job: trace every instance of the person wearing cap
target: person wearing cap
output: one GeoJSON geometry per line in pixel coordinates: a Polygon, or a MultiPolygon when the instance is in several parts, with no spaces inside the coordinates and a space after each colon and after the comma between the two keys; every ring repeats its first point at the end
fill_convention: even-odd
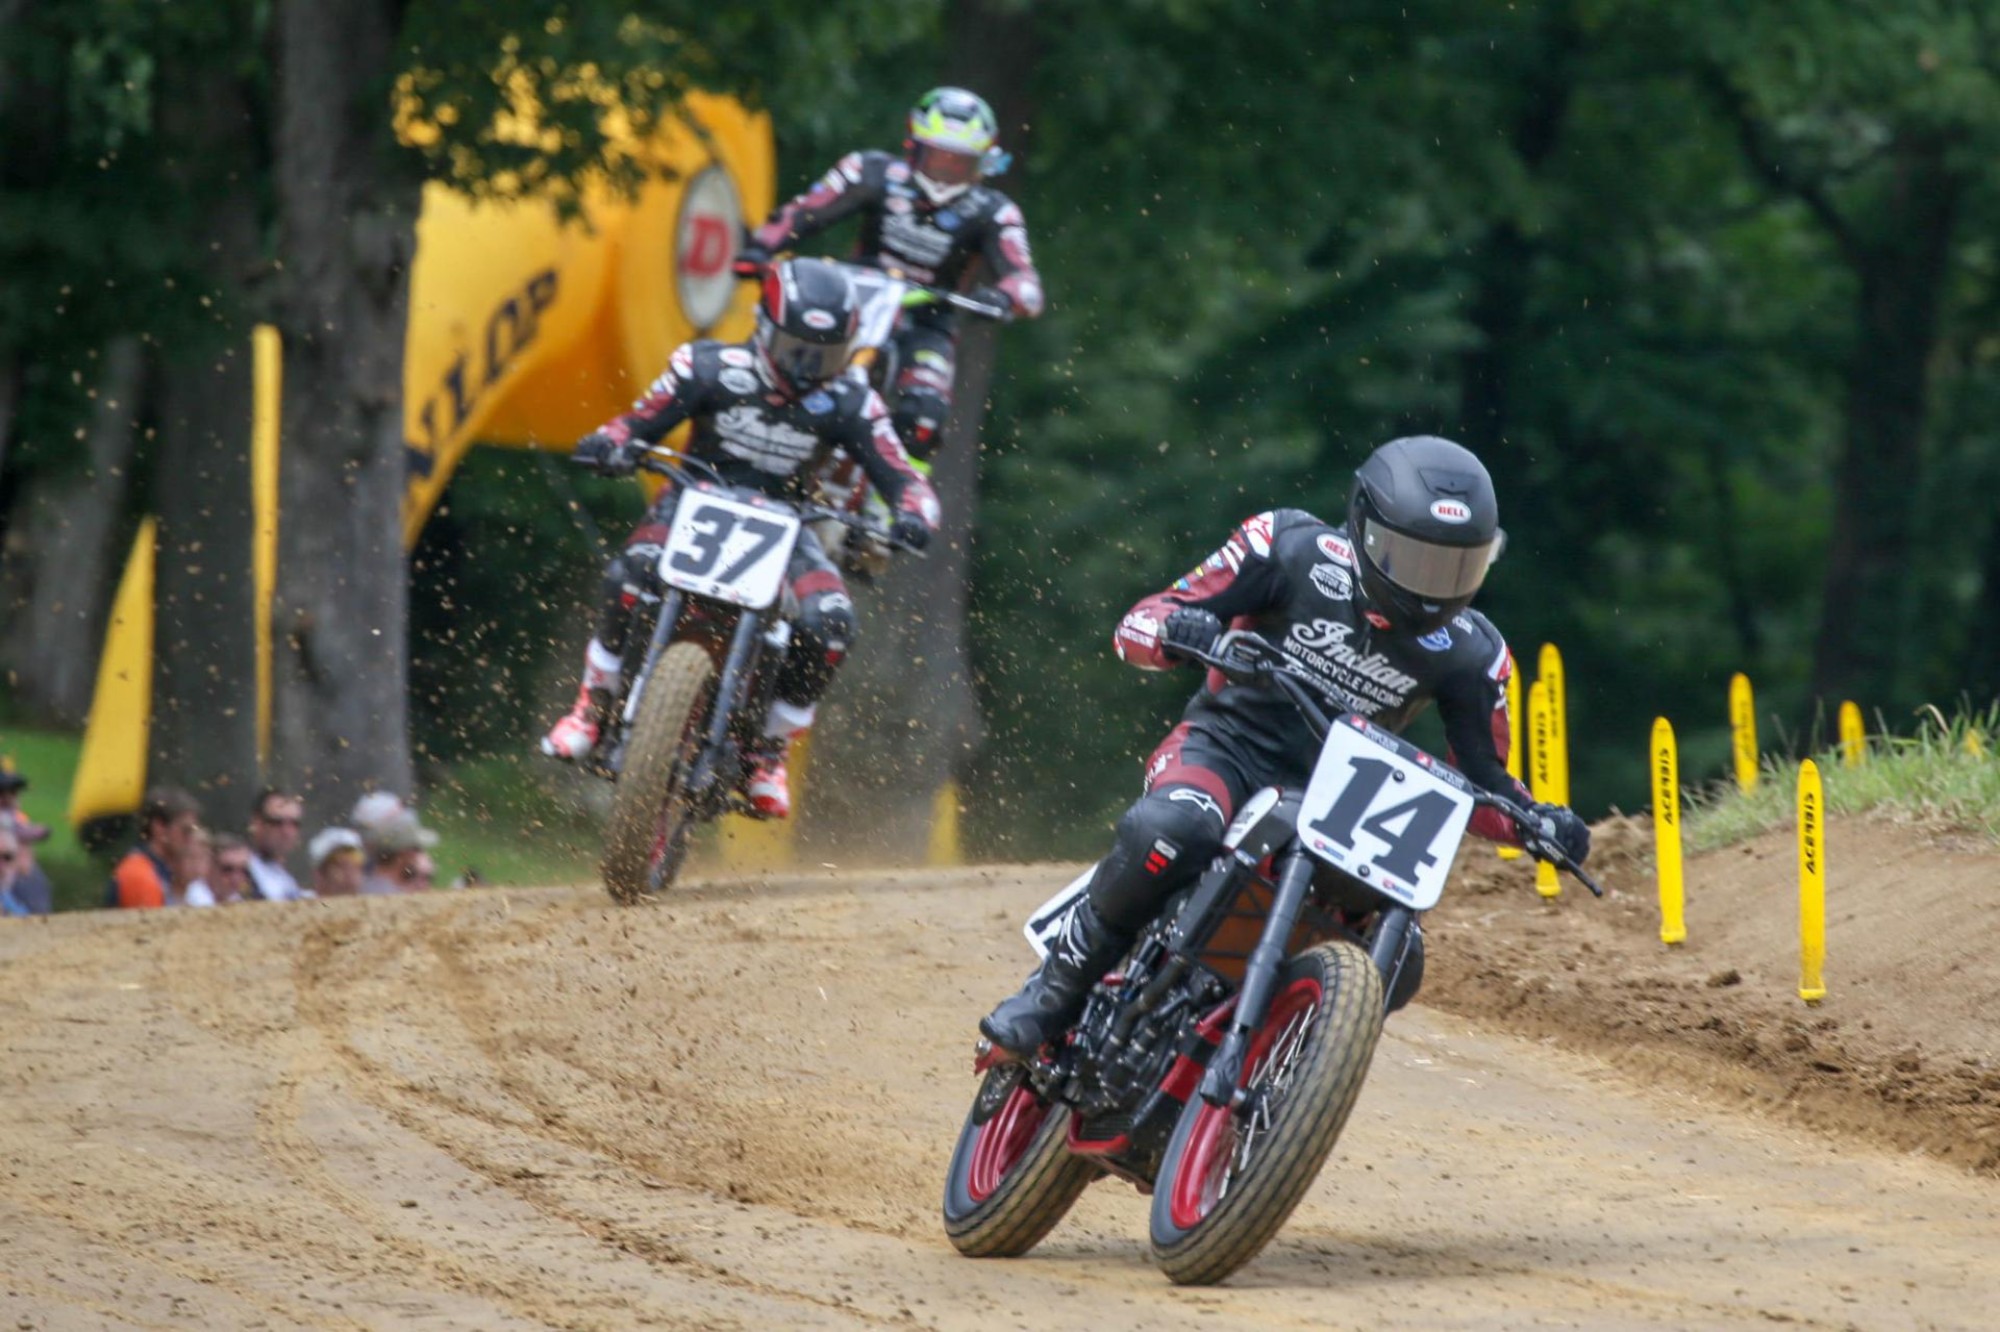
{"type": "Polygon", "coordinates": [[[351,828],[335,826],[323,829],[308,842],[307,853],[313,876],[313,895],[323,898],[357,895],[362,891],[364,874],[364,844],[361,835],[351,828]]]}
{"type": "Polygon", "coordinates": [[[299,846],[303,804],[297,796],[284,791],[267,788],[260,793],[253,807],[248,838],[251,853],[250,868],[254,898],[273,901],[295,900],[305,895],[284,862],[299,846]]]}
{"type": "Polygon", "coordinates": [[[50,837],[50,829],[29,819],[19,806],[20,794],[28,785],[28,779],[16,770],[11,758],[0,758],[0,830],[11,835],[11,861],[0,863],[0,880],[7,883],[4,912],[9,915],[41,915],[51,913],[53,902],[53,885],[35,861],[32,846],[50,837]]]}
{"type": "Polygon", "coordinates": [[[147,793],[140,812],[141,840],[116,865],[107,888],[106,906],[125,908],[156,908],[168,905],[174,864],[182,859],[200,831],[200,807],[193,797],[179,788],[161,787],[147,793]]]}
{"type": "Polygon", "coordinates": [[[406,809],[398,816],[373,826],[366,835],[370,871],[359,889],[364,895],[383,895],[425,891],[432,887],[436,867],[428,851],[437,841],[436,833],[422,826],[414,812],[406,809]]]}

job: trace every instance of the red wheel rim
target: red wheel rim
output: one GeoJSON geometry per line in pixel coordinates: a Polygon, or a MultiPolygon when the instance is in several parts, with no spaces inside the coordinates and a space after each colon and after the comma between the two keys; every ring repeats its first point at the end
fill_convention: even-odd
{"type": "Polygon", "coordinates": [[[1001,1109],[979,1127],[973,1149],[967,1187],[974,1203],[983,1202],[993,1194],[1021,1159],[1047,1115],[1049,1107],[1023,1085],[1015,1089],[1001,1109]]]}
{"type": "MultiPolygon", "coordinates": [[[[1188,1230],[1203,1221],[1221,1201],[1234,1172],[1239,1136],[1239,1117],[1228,1109],[1201,1102],[1195,1123],[1180,1157],[1170,1196],[1171,1221],[1178,1228],[1188,1230]]],[[[1276,1041],[1298,1017],[1317,1008],[1323,992],[1317,979],[1302,977],[1273,998],[1265,1020],[1253,1038],[1244,1063],[1243,1087],[1248,1087],[1265,1072],[1263,1066],[1276,1041]]]]}

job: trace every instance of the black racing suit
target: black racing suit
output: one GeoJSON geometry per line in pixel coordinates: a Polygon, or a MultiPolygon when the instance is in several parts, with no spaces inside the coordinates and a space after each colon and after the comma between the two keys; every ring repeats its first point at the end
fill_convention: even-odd
{"type": "MultiPolygon", "coordinates": [[[[1405,638],[1374,626],[1355,599],[1359,575],[1344,528],[1332,526],[1299,509],[1284,509],[1252,516],[1204,563],[1165,590],[1138,603],[1124,616],[1113,637],[1120,659],[1146,670],[1170,669],[1160,638],[1167,615],[1182,607],[1209,610],[1231,628],[1249,631],[1280,651],[1334,713],[1357,712],[1394,731],[1405,728],[1431,699],[1437,702],[1456,766],[1477,785],[1526,804],[1531,798],[1504,766],[1509,734],[1505,685],[1513,664],[1503,638],[1479,612],[1467,609],[1434,634],[1405,638]]],[[[1209,865],[1235,808],[1264,785],[1305,786],[1320,748],[1292,704],[1274,690],[1229,683],[1213,671],[1147,765],[1143,797],[1119,820],[1115,843],[1090,884],[1089,897],[1098,917],[1126,935],[1143,928],[1169,897],[1209,865]]],[[[1511,820],[1484,806],[1475,815],[1471,830],[1494,840],[1519,844],[1511,820]]]]}
{"type": "MultiPolygon", "coordinates": [[[[861,219],[854,258],[871,266],[897,269],[921,283],[950,290],[960,289],[980,263],[1017,317],[1037,317],[1045,307],[1041,281],[1034,268],[1022,211],[1004,193],[977,182],[945,203],[934,203],[915,181],[909,161],[878,150],[849,153],[806,192],[778,207],[751,239],[772,254],[854,215],[861,219]]],[[[899,322],[895,338],[900,370],[894,387],[894,423],[911,454],[928,458],[949,412],[955,370],[956,316],[946,305],[916,307],[899,322]]]]}
{"type": "MultiPolygon", "coordinates": [[[[929,483],[911,466],[879,394],[867,386],[843,377],[796,396],[773,385],[750,347],[702,339],[675,350],[668,367],[631,409],[601,429],[614,440],[656,442],[681,423],[692,422],[682,453],[712,464],[727,482],[795,501],[810,498],[811,478],[835,447],[849,452],[896,510],[916,514],[933,533],[940,523],[939,505],[929,483]]],[[[800,608],[777,688],[779,698],[803,706],[821,697],[853,640],[856,620],[844,582],[810,527],[799,536],[786,576],[800,608]]],[[[671,525],[677,494],[670,485],[606,570],[598,642],[623,657],[633,607],[640,598],[658,595],[657,561],[671,525]]]]}

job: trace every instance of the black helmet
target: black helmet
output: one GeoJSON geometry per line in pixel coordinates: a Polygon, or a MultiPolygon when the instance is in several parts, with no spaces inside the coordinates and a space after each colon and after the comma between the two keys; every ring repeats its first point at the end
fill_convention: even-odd
{"type": "Polygon", "coordinates": [[[797,392],[835,376],[845,367],[858,323],[860,305],[850,279],[839,266],[821,259],[805,258],[781,261],[766,272],[752,341],[771,378],[797,392]]]}
{"type": "Polygon", "coordinates": [[[1395,439],[1377,448],[1357,470],[1349,504],[1348,530],[1356,552],[1364,612],[1397,632],[1420,634],[1435,631],[1470,603],[1504,544],[1494,487],[1485,466],[1466,448],[1434,435],[1395,439]]]}

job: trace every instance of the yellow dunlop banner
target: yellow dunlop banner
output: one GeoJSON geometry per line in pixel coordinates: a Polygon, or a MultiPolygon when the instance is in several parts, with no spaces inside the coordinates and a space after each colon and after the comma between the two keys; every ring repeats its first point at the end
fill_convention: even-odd
{"type": "Polygon", "coordinates": [[[1663,944],[1674,945],[1685,941],[1683,865],[1683,848],[1676,741],[1670,721],[1660,716],[1653,722],[1651,752],[1653,808],[1660,915],[1660,937],[1663,944]]]}
{"type": "Polygon", "coordinates": [[[1824,795],[1818,767],[1808,759],[1800,767],[1797,794],[1797,820],[1800,881],[1799,898],[1800,966],[1799,997],[1809,1004],[1817,1004],[1826,994],[1823,973],[1825,954],[1825,872],[1824,795]]]}
{"type": "Polygon", "coordinates": [[[1758,754],[1754,700],[1750,680],[1740,671],[1731,677],[1729,688],[1729,717],[1732,735],[1735,776],[1741,791],[1748,792],[1755,789],[1758,779],[1758,754]]]}
{"type": "Polygon", "coordinates": [[[1841,704],[1838,715],[1838,725],[1844,766],[1851,768],[1860,766],[1866,759],[1866,737],[1860,709],[1851,699],[1841,704]]]}
{"type": "MultiPolygon", "coordinates": [[[[1530,791],[1537,802],[1553,802],[1553,751],[1551,741],[1551,713],[1546,679],[1537,679],[1529,689],[1530,791]]],[[[1555,868],[1544,860],[1536,865],[1536,889],[1543,898],[1555,898],[1561,894],[1561,884],[1555,868]]]]}
{"type": "MultiPolygon", "coordinates": [[[[1523,720],[1522,675],[1510,652],[1505,690],[1509,732],[1509,740],[1506,764],[1507,772],[1517,780],[1523,779],[1523,720]]],[[[1522,853],[1517,847],[1502,846],[1497,849],[1498,856],[1504,860],[1518,859],[1522,853]]]]}

